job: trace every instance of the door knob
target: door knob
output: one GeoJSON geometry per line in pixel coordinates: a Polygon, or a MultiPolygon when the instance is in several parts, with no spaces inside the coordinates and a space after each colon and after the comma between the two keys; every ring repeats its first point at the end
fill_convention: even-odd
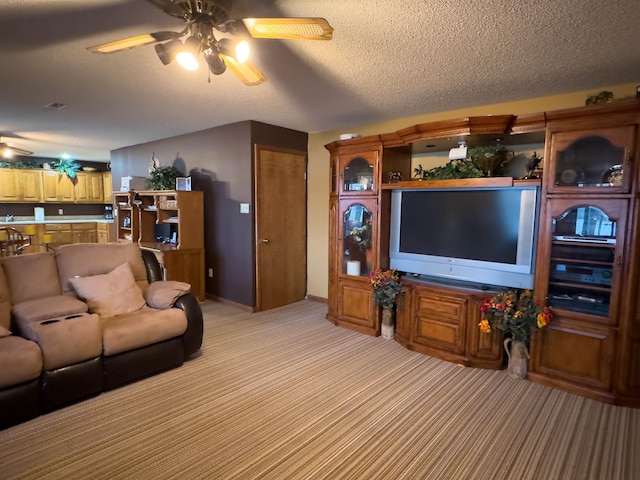
{"type": "Polygon", "coordinates": [[[268,242],[269,244],[269,240],[267,239],[261,239],[260,241],[263,243],[267,244],[268,242]]]}

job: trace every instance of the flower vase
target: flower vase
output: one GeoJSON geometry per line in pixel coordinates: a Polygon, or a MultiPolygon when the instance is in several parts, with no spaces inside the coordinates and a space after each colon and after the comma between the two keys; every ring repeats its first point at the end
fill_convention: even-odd
{"type": "Polygon", "coordinates": [[[515,378],[521,379],[525,379],[527,375],[529,354],[525,343],[508,338],[504,340],[504,347],[508,357],[508,375],[515,378]]]}
{"type": "Polygon", "coordinates": [[[382,312],[381,334],[384,339],[394,339],[395,329],[395,324],[394,311],[393,307],[383,307],[382,312]]]}

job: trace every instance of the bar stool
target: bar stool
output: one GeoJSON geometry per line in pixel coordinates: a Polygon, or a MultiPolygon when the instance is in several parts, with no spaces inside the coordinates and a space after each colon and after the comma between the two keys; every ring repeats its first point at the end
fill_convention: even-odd
{"type": "Polygon", "coordinates": [[[13,227],[0,227],[0,257],[9,256],[19,254],[21,253],[21,248],[29,245],[29,241],[25,239],[22,233],[13,227]]]}

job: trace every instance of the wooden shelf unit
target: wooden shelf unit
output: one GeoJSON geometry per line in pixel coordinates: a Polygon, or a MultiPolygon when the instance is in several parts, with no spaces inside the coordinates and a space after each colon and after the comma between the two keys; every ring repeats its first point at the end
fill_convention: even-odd
{"type": "MultiPolygon", "coordinates": [[[[418,125],[390,133],[333,142],[324,146],[330,151],[328,319],[336,325],[372,335],[380,334],[380,309],[375,305],[367,274],[374,269],[389,267],[390,196],[394,189],[455,188],[533,184],[541,188],[541,211],[537,232],[535,295],[538,300],[548,299],[555,316],[549,326],[533,335],[530,351],[529,380],[606,402],[640,408],[640,261],[640,100],[628,99],[604,104],[521,116],[473,117],[418,125]],[[413,151],[431,143],[453,149],[461,138],[474,141],[488,134],[487,145],[499,136],[510,145],[537,143],[544,144],[543,179],[533,180],[498,178],[423,181],[411,180],[413,151]],[[553,231],[560,219],[582,214],[587,225],[587,214],[573,212],[586,207],[602,212],[600,225],[612,239],[597,241],[563,240],[553,231]],[[354,256],[355,247],[348,241],[354,206],[366,215],[372,237],[364,255],[354,256]],[[393,184],[386,180],[398,171],[405,180],[393,184]],[[360,269],[346,269],[347,262],[360,261],[360,269]],[[585,268],[597,276],[581,278],[585,268]],[[564,268],[576,278],[562,273],[564,268]]],[[[397,305],[396,340],[405,347],[463,365],[500,369],[503,363],[501,335],[480,335],[477,325],[481,295],[456,287],[409,282],[397,305]]]]}
{"type": "Polygon", "coordinates": [[[205,301],[204,215],[203,193],[198,191],[144,191],[114,192],[114,214],[118,241],[124,242],[137,241],[141,247],[154,251],[165,268],[166,279],[188,282],[192,285],[192,291],[200,301],[205,301]]]}

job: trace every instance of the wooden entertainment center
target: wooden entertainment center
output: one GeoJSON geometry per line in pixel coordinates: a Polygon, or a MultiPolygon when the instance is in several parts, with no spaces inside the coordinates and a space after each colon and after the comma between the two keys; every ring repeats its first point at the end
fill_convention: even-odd
{"type": "MultiPolygon", "coordinates": [[[[640,177],[638,145],[640,102],[636,98],[603,104],[520,116],[504,115],[465,118],[415,125],[395,132],[332,142],[325,147],[330,151],[329,296],[327,318],[336,325],[371,335],[380,334],[380,309],[375,305],[368,275],[376,268],[389,266],[391,194],[394,189],[460,188],[518,184],[539,185],[541,201],[537,227],[535,297],[548,302],[555,316],[549,326],[534,334],[530,345],[529,380],[609,403],[640,408],[640,237],[637,233],[640,219],[640,177]],[[542,180],[515,180],[509,177],[426,181],[410,180],[416,164],[430,147],[446,152],[463,140],[472,145],[492,144],[498,137],[507,147],[535,143],[544,153],[542,180]],[[400,175],[405,181],[389,183],[400,175]]],[[[466,366],[499,369],[504,364],[501,334],[481,334],[478,327],[480,316],[479,307],[488,294],[482,290],[406,276],[406,288],[397,305],[395,340],[410,349],[466,366]]]]}

